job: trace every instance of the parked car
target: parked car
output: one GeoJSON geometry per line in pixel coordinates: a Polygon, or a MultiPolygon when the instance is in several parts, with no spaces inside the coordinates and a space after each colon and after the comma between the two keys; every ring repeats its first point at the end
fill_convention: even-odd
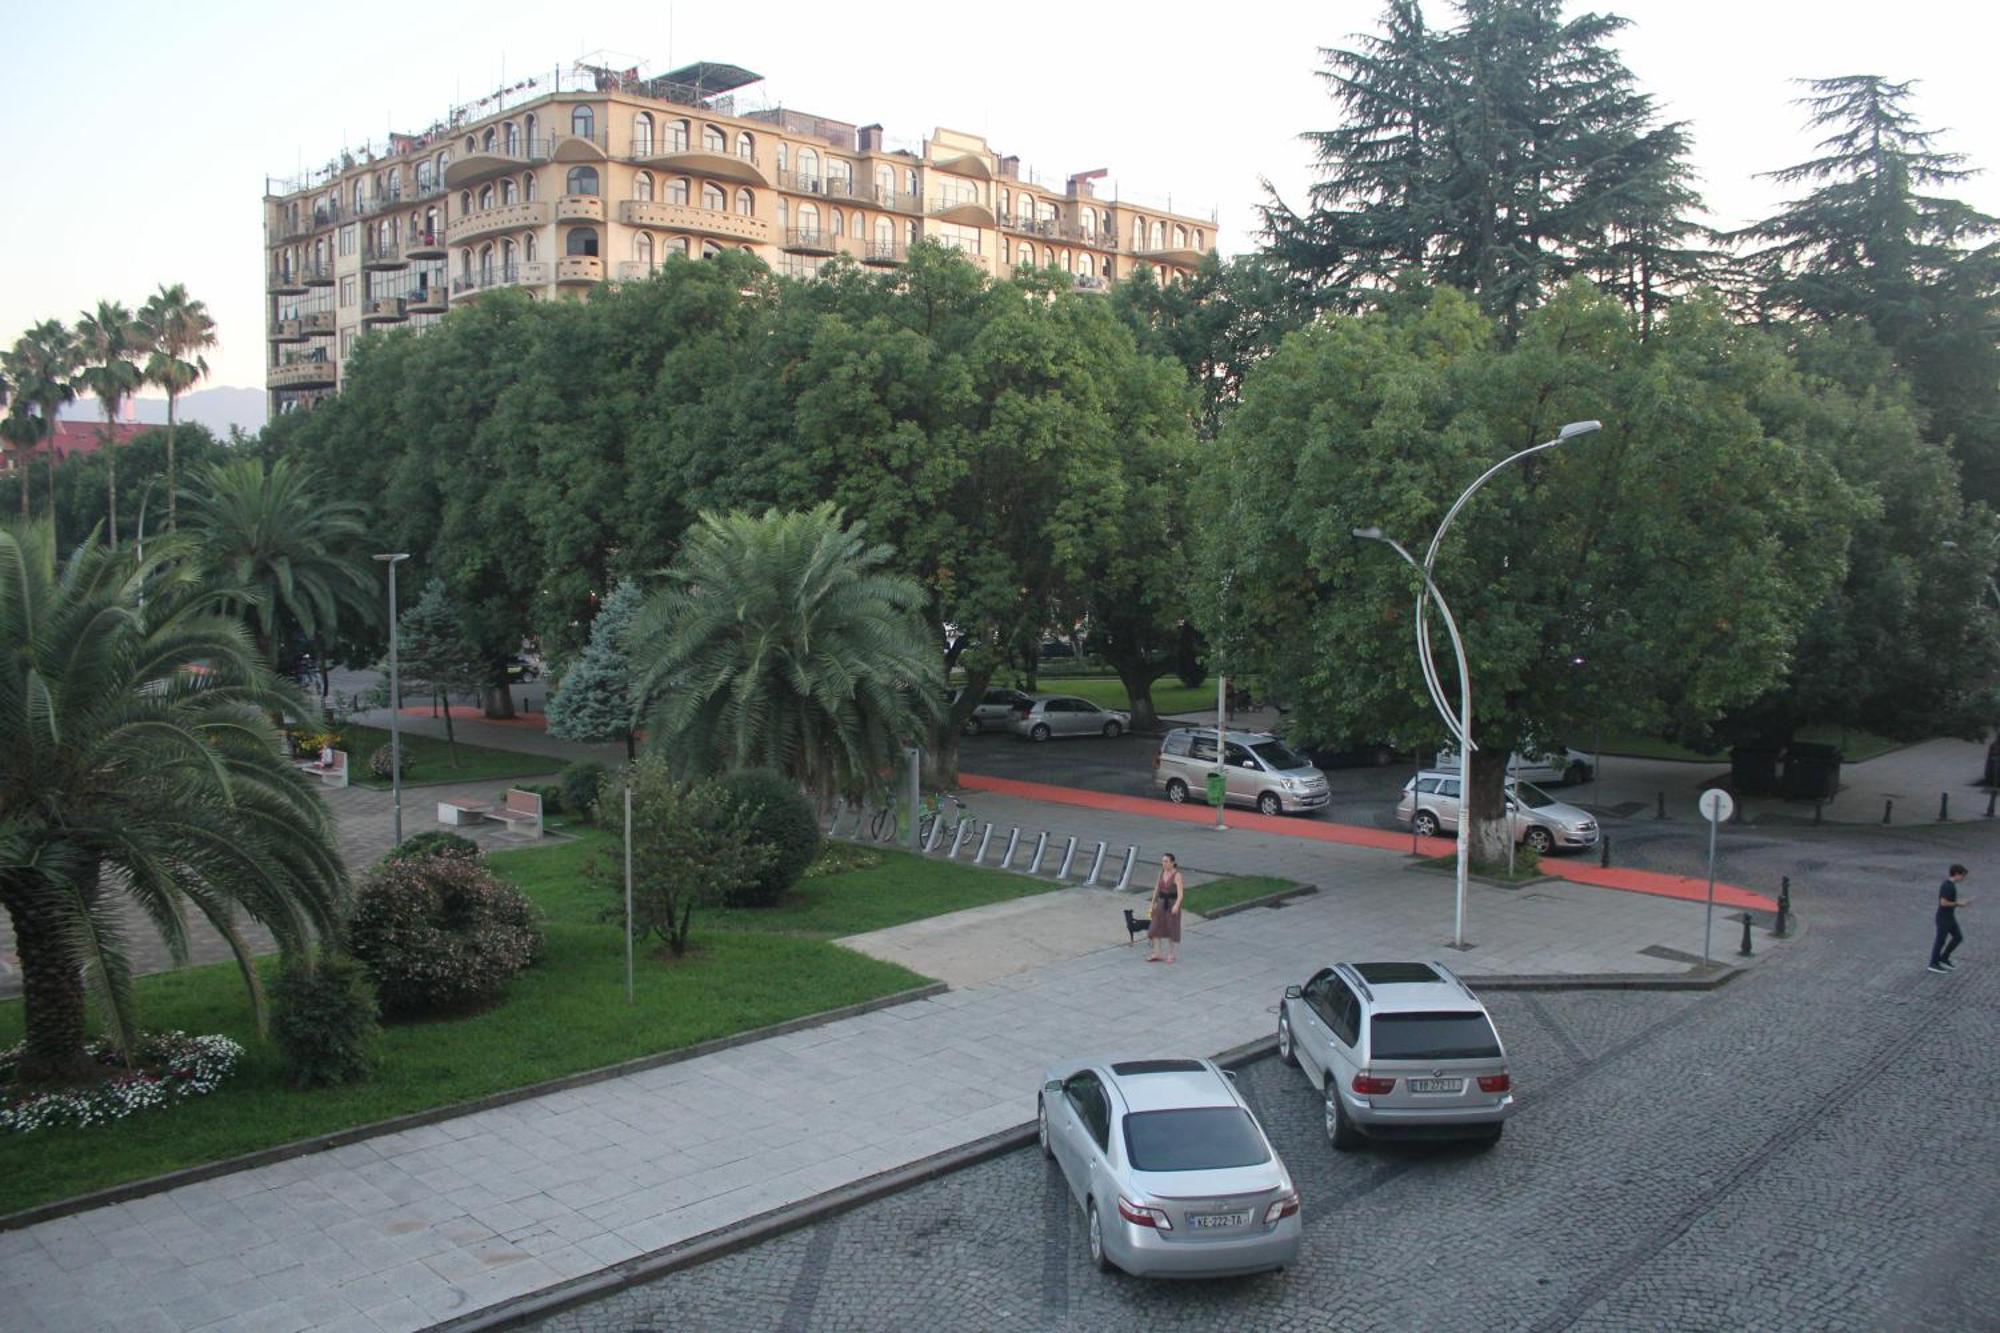
{"type": "Polygon", "coordinates": [[[1229,1076],[1206,1059],[1154,1059],[1119,1062],[1087,1061],[1049,1069],[1036,1105],[1041,1152],[1056,1163],[1084,1215],[1089,1260],[1102,1272],[1114,1267],[1135,1275],[1191,1277],[1240,1275],[1282,1268],[1296,1259],[1301,1237],[1300,1198],[1285,1166],[1229,1076]]]}
{"type": "Polygon", "coordinates": [[[1016,705],[1009,723],[1010,729],[1016,734],[1035,741],[1044,741],[1056,736],[1099,735],[1114,739],[1130,727],[1131,716],[1128,712],[1105,709],[1088,700],[1071,696],[1043,696],[1016,705]]]}
{"type": "MultiPolygon", "coordinates": [[[[1266,814],[1318,810],[1329,804],[1329,788],[1324,775],[1311,762],[1270,733],[1229,732],[1225,751],[1226,802],[1253,807],[1266,814]]],[[[1216,768],[1216,730],[1182,727],[1168,732],[1156,756],[1154,787],[1176,804],[1205,797],[1207,779],[1216,768]]]]}
{"type": "Polygon", "coordinates": [[[1326,742],[1310,745],[1300,744],[1295,747],[1317,767],[1323,770],[1341,768],[1370,767],[1385,767],[1395,762],[1400,753],[1392,743],[1384,741],[1351,741],[1347,742],[1326,742]]]}
{"type": "Polygon", "coordinates": [[[1338,963],[1317,972],[1301,986],[1287,986],[1279,1009],[1278,1050],[1282,1061],[1300,1068],[1323,1095],[1325,1131],[1333,1147],[1344,1151],[1359,1146],[1365,1137],[1468,1138],[1489,1146],[1499,1140],[1515,1104],[1505,1051],[1488,1013],[1476,995],[1441,962],[1338,963]]]}
{"type": "MultiPolygon", "coordinates": [[[[990,729],[1003,729],[1008,726],[1016,708],[1033,704],[1033,697],[1019,690],[999,687],[989,687],[961,725],[965,734],[974,734],[990,729]]],[[[951,692],[950,702],[955,708],[963,692],[963,686],[951,692]]]]}
{"type": "MultiPolygon", "coordinates": [[[[1508,777],[1520,781],[1553,785],[1581,785],[1590,781],[1595,771],[1589,755],[1563,746],[1541,747],[1530,745],[1509,755],[1508,777]]],[[[1460,769],[1460,759],[1455,749],[1445,748],[1436,753],[1434,765],[1437,769],[1455,772],[1460,769]]]]}
{"type": "Polygon", "coordinates": [[[507,656],[504,663],[506,678],[510,684],[523,684],[530,683],[538,679],[540,672],[540,663],[521,654],[507,656]]]}
{"type": "MultiPolygon", "coordinates": [[[[1514,840],[1544,854],[1556,849],[1579,849],[1597,845],[1600,828],[1589,812],[1559,801],[1530,783],[1509,781],[1506,794],[1508,816],[1514,840]]],[[[1457,772],[1426,771],[1405,782],[1396,810],[1397,821],[1413,824],[1418,834],[1431,837],[1442,831],[1456,831],[1461,803],[1460,778],[1457,772]]]]}

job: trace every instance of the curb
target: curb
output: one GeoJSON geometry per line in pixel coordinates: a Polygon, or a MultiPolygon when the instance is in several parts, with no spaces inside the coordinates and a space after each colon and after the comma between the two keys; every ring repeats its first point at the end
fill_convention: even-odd
{"type": "Polygon", "coordinates": [[[1465,985],[1476,990],[1547,992],[1582,990],[1675,991],[1713,991],[1744,973],[1744,968],[1719,964],[1717,969],[1705,975],[1696,968],[1682,974],[1616,973],[1535,976],[1462,976],[1465,985]]]}
{"type": "MultiPolygon", "coordinates": [[[[1546,884],[1571,882],[1559,876],[1547,874],[1538,874],[1532,877],[1508,880],[1468,871],[1467,881],[1505,890],[1514,890],[1546,884]]],[[[1420,857],[1405,864],[1404,869],[1412,872],[1442,876],[1455,879],[1455,866],[1436,864],[1434,858],[1420,857]]]]}
{"type": "Polygon", "coordinates": [[[951,989],[944,981],[930,984],[683,1047],[453,1103],[351,1127],[58,1200],[0,1216],[0,1233],[167,1191],[177,1187],[491,1109],[554,1092],[562,1091],[680,1062],[746,1044],[933,997],[951,989]]]}
{"type": "Polygon", "coordinates": [[[1317,884],[1302,884],[1274,893],[1228,905],[1206,912],[1197,910],[1194,914],[1206,920],[1214,920],[1255,908],[1275,908],[1294,898],[1315,895],[1319,892],[1317,884]]]}

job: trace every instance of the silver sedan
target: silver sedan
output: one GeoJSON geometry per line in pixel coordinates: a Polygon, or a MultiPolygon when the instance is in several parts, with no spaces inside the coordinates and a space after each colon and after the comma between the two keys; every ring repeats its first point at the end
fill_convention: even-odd
{"type": "Polygon", "coordinates": [[[1074,1197],[1084,1210],[1089,1258],[1101,1272],[1114,1267],[1139,1276],[1206,1277],[1238,1275],[1279,1269],[1296,1260],[1301,1236],[1300,1202],[1292,1178],[1228,1075],[1207,1059],[1075,1062],[1050,1069],[1038,1099],[1038,1136],[1043,1154],[1057,1162],[1074,1197]]]}
{"type": "Polygon", "coordinates": [[[1016,706],[1009,723],[1010,729],[1017,735],[1039,742],[1058,736],[1097,735],[1115,739],[1131,726],[1130,712],[1103,708],[1088,700],[1073,696],[1044,696],[1034,698],[1016,706]]]}

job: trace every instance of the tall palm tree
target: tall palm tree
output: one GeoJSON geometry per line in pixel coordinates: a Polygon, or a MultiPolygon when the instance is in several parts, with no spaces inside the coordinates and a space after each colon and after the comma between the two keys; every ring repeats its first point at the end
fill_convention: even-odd
{"type": "MultiPolygon", "coordinates": [[[[0,362],[12,385],[13,401],[12,412],[25,414],[32,409],[32,431],[26,421],[16,424],[8,438],[27,450],[52,438],[58,410],[75,399],[74,376],[79,364],[74,335],[59,320],[44,320],[24,333],[9,351],[0,354],[0,362]]],[[[52,448],[48,452],[49,481],[48,512],[53,519],[55,455],[52,448]]],[[[28,517],[27,474],[24,454],[22,477],[22,517],[28,517]]]]}
{"type": "Polygon", "coordinates": [[[139,318],[149,332],[152,351],[144,369],[145,380],[167,392],[168,424],[166,448],[167,473],[168,531],[176,530],[177,509],[175,449],[177,426],[177,397],[208,374],[208,367],[200,352],[217,345],[215,325],[202,301],[191,299],[183,284],[163,285],[142,307],[139,318]]]}
{"type": "Polygon", "coordinates": [[[755,766],[777,769],[821,795],[878,793],[899,762],[901,747],[933,724],[942,702],[943,680],[919,585],[884,569],[893,554],[888,546],[865,544],[861,522],[847,528],[841,512],[824,503],[806,512],[701,516],[636,626],[637,660],[649,663],[635,697],[650,704],[648,745],[662,753],[680,778],[755,766]]]}
{"type": "Polygon", "coordinates": [[[373,624],[379,616],[379,589],[358,504],[326,498],[309,468],[292,460],[243,458],[213,464],[198,473],[189,493],[192,534],[213,584],[226,593],[235,609],[250,616],[256,643],[266,662],[273,662],[279,614],[287,614],[305,636],[332,639],[341,625],[373,624]]]}
{"type": "Polygon", "coordinates": [[[239,912],[266,926],[286,950],[305,948],[337,927],[347,883],[328,814],[306,779],[281,755],[267,712],[304,712],[301,697],[256,662],[246,631],[200,581],[183,538],[149,543],[144,561],[119,556],[91,540],[59,563],[51,524],[0,525],[0,754],[0,903],[11,919],[22,973],[26,1028],[23,1076],[57,1081],[85,1071],[87,999],[95,1000],[109,1036],[130,1048],[134,1007],[121,904],[135,903],[184,960],[189,903],[230,943],[261,1019],[261,1001],[251,956],[238,930],[239,912]]]}
{"type": "Polygon", "coordinates": [[[137,362],[147,354],[146,331],[123,303],[100,301],[95,311],[81,314],[77,328],[77,341],[82,365],[78,378],[81,386],[97,398],[104,412],[103,443],[107,464],[109,545],[114,553],[118,546],[116,469],[115,465],[116,435],[120,408],[144,381],[137,362]]]}

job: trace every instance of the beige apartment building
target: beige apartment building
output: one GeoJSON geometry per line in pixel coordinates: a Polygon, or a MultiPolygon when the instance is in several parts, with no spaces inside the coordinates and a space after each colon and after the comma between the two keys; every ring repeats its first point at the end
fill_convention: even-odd
{"type": "Polygon", "coordinates": [[[1098,291],[1143,265],[1168,282],[1189,275],[1214,243],[1216,220],[1094,194],[1101,170],[1071,175],[1053,189],[975,135],[940,128],[919,145],[890,147],[879,124],[862,126],[781,108],[738,108],[738,92],[761,77],[734,66],[702,62],[653,78],[594,66],[508,89],[421,135],[392,135],[386,145],[348,155],[306,180],[266,185],[271,413],[295,410],[336,391],[355,340],[371,329],[424,325],[498,287],[519,287],[538,298],[578,294],[595,283],[641,279],[676,255],[705,259],[731,246],[757,254],[782,275],[809,278],[841,255],[867,266],[898,266],[918,239],[941,241],[995,277],[1053,266],[1071,274],[1079,290],[1098,291]]]}

